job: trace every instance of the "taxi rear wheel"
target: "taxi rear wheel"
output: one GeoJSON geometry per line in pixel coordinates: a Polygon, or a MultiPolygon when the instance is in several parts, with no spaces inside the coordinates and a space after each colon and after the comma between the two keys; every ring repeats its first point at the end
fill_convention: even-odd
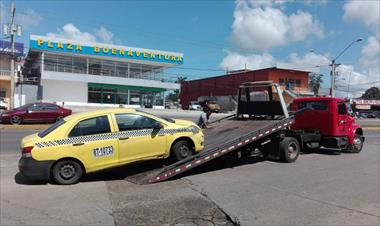
{"type": "Polygon", "coordinates": [[[179,140],[173,145],[172,150],[172,156],[173,160],[178,161],[185,159],[193,155],[192,149],[188,142],[184,140],[179,140]]]}
{"type": "Polygon", "coordinates": [[[75,161],[71,160],[61,160],[54,165],[52,171],[52,176],[55,182],[62,185],[68,185],[78,183],[81,178],[83,174],[83,170],[80,164],[75,161]]]}

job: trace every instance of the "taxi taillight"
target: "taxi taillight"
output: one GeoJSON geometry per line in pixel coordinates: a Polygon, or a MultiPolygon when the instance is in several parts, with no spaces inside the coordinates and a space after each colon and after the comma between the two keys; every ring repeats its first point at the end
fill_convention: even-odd
{"type": "Polygon", "coordinates": [[[29,146],[22,148],[22,156],[25,157],[31,157],[31,152],[34,147],[32,146],[29,146]]]}

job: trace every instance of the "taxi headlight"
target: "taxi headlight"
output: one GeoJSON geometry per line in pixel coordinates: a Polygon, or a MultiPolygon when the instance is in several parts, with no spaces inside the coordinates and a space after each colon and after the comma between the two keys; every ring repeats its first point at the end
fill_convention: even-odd
{"type": "Polygon", "coordinates": [[[197,126],[193,125],[189,127],[189,130],[194,134],[196,134],[200,132],[200,128],[197,126]]]}

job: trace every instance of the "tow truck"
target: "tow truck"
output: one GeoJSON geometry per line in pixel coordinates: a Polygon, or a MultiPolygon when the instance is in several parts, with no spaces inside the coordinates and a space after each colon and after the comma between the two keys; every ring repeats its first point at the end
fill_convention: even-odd
{"type": "Polygon", "coordinates": [[[343,99],[323,97],[296,99],[293,104],[293,111],[288,112],[280,86],[272,81],[242,83],[238,89],[238,101],[236,113],[210,123],[212,128],[203,130],[205,137],[205,146],[203,151],[186,159],[164,167],[126,177],[128,181],[139,184],[155,183],[167,180],[224,155],[251,156],[260,155],[264,157],[290,163],[296,161],[302,150],[317,148],[324,148],[333,151],[340,151],[347,150],[357,153],[362,149],[364,139],[363,131],[355,122],[354,118],[349,115],[343,99]],[[259,92],[265,93],[266,99],[258,101],[253,98],[259,92]]]}

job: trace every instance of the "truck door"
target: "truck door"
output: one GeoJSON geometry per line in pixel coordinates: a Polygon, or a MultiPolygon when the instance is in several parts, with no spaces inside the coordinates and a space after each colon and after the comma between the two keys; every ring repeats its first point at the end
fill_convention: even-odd
{"type": "Polygon", "coordinates": [[[339,102],[337,103],[338,119],[338,126],[337,130],[338,136],[347,136],[348,132],[349,125],[348,127],[347,123],[349,123],[349,121],[347,113],[347,110],[345,102],[339,102]]]}

